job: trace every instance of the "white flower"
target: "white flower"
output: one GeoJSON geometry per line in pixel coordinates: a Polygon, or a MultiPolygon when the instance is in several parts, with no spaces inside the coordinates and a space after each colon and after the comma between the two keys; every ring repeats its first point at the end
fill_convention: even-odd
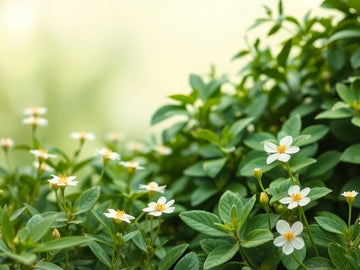
{"type": "Polygon", "coordinates": [[[126,143],[126,147],[129,151],[134,152],[145,152],[146,148],[145,145],[139,142],[133,141],[126,143]]]}
{"type": "Polygon", "coordinates": [[[23,110],[23,114],[27,115],[36,116],[42,115],[47,113],[47,109],[46,107],[42,107],[34,106],[32,107],[26,108],[23,110]]]}
{"type": "Polygon", "coordinates": [[[104,213],[105,216],[109,218],[113,218],[115,221],[115,222],[119,223],[123,221],[130,223],[130,220],[132,220],[136,218],[132,216],[127,214],[122,210],[120,210],[108,209],[108,213],[104,213]]]}
{"type": "Polygon", "coordinates": [[[354,190],[352,191],[343,192],[341,195],[345,197],[346,201],[351,204],[352,204],[355,199],[355,198],[358,194],[358,192],[354,190]]]}
{"type": "Polygon", "coordinates": [[[79,141],[82,142],[87,141],[85,140],[91,141],[95,140],[95,135],[93,133],[82,131],[78,132],[73,132],[70,134],[70,138],[77,140],[81,140],[79,141]]]}
{"type": "Polygon", "coordinates": [[[162,193],[164,193],[166,186],[167,185],[160,186],[155,182],[151,182],[146,185],[142,184],[139,185],[139,188],[149,190],[147,191],[152,191],[162,193]]]}
{"type": "Polygon", "coordinates": [[[47,181],[50,183],[50,184],[58,186],[65,186],[63,187],[70,186],[75,186],[79,183],[76,181],[72,181],[76,179],[76,176],[70,176],[62,175],[58,176],[54,175],[51,175],[53,178],[47,181]]]}
{"type": "Polygon", "coordinates": [[[144,167],[140,166],[139,162],[135,161],[121,161],[119,164],[123,166],[128,169],[133,170],[141,170],[145,169],[144,167]]]}
{"type": "Polygon", "coordinates": [[[175,207],[170,207],[175,201],[173,199],[167,202],[166,203],[166,199],[163,195],[162,197],[160,197],[156,203],[154,202],[149,203],[147,208],[144,208],[143,211],[145,212],[149,212],[149,215],[157,216],[161,216],[163,212],[164,213],[171,213],[174,211],[175,207]]]}
{"type": "Polygon", "coordinates": [[[303,225],[302,223],[298,221],[296,222],[290,227],[289,223],[283,220],[279,220],[276,225],[276,229],[280,234],[281,235],[274,239],[274,245],[278,247],[282,247],[282,252],[287,255],[293,253],[294,249],[295,249],[299,250],[303,248],[305,244],[302,238],[298,236],[302,233],[303,229],[303,225]]]}
{"type": "Polygon", "coordinates": [[[10,138],[1,138],[0,141],[1,147],[4,148],[2,149],[6,151],[10,148],[13,147],[14,143],[14,141],[10,138]]]}
{"type": "Polygon", "coordinates": [[[107,141],[114,142],[116,142],[124,140],[125,136],[123,133],[119,132],[111,132],[107,133],[105,137],[107,141]]]}
{"type": "Polygon", "coordinates": [[[40,165],[39,161],[34,161],[33,165],[36,169],[40,169],[41,172],[42,171],[55,172],[54,168],[53,168],[44,162],[41,162],[40,168],[39,167],[39,163],[40,165]]]}
{"type": "Polygon", "coordinates": [[[50,154],[49,155],[48,150],[46,150],[39,148],[40,149],[36,149],[30,150],[30,153],[34,155],[36,157],[40,159],[38,160],[45,160],[49,158],[56,158],[57,156],[58,155],[50,154]]]}
{"type": "Polygon", "coordinates": [[[291,146],[293,139],[291,136],[286,136],[280,140],[280,145],[278,146],[270,142],[265,142],[264,145],[264,149],[266,152],[272,154],[268,156],[266,163],[269,164],[277,160],[284,162],[285,162],[289,161],[290,157],[289,153],[290,154],[297,153],[300,149],[299,147],[295,146],[291,146]]]}
{"type": "Polygon", "coordinates": [[[300,191],[300,187],[297,185],[293,185],[289,187],[288,191],[289,197],[284,197],[279,201],[283,204],[289,204],[287,209],[292,209],[299,206],[303,206],[307,205],[310,201],[310,197],[306,197],[309,193],[311,188],[307,187],[305,188],[300,191]]]}
{"type": "Polygon", "coordinates": [[[22,119],[22,123],[31,125],[35,127],[40,126],[46,126],[48,124],[48,120],[44,118],[42,118],[35,116],[29,116],[29,117],[22,119]]]}
{"type": "Polygon", "coordinates": [[[168,155],[170,155],[172,153],[172,149],[166,146],[162,145],[161,146],[157,146],[155,149],[157,153],[163,156],[168,155]]]}
{"type": "Polygon", "coordinates": [[[98,150],[97,149],[96,154],[103,156],[103,157],[105,161],[114,160],[118,160],[120,159],[120,155],[117,153],[105,148],[102,148],[98,150]]]}

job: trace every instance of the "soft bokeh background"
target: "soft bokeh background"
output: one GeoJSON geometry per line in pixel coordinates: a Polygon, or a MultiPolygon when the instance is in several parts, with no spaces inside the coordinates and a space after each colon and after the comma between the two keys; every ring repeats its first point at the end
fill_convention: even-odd
{"type": "MultiPolygon", "coordinates": [[[[159,131],[160,127],[150,128],[150,117],[156,109],[167,101],[166,96],[177,93],[185,93],[189,92],[188,73],[207,74],[214,63],[218,74],[227,74],[236,81],[236,73],[240,66],[239,62],[230,62],[231,57],[239,50],[247,47],[244,41],[247,28],[259,17],[264,15],[263,3],[276,8],[277,0],[256,0],[252,1],[236,0],[181,0],[130,1],[120,0],[14,0],[0,2],[0,137],[12,137],[18,143],[30,143],[30,127],[21,125],[22,108],[37,105],[48,107],[49,125],[39,131],[46,144],[52,144],[66,149],[75,147],[76,143],[69,140],[69,132],[77,130],[86,130],[94,132],[99,140],[93,145],[100,145],[105,133],[109,131],[123,131],[128,139],[147,139],[151,133],[159,131]]],[[[316,13],[327,12],[319,10],[320,0],[284,0],[284,8],[287,13],[301,18],[310,8],[316,13]]],[[[247,34],[251,42],[256,36],[265,36],[264,29],[258,29],[247,34]]],[[[269,39],[270,44],[279,45],[276,39],[269,39]]]]}

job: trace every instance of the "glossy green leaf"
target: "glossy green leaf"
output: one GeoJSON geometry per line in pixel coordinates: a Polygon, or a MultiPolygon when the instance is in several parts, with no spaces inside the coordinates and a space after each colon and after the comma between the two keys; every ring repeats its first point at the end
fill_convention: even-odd
{"type": "Polygon", "coordinates": [[[353,110],[350,108],[339,108],[341,109],[333,110],[328,110],[321,113],[316,116],[315,119],[338,119],[345,118],[353,116],[353,110]]]}
{"type": "Polygon", "coordinates": [[[244,167],[239,167],[239,173],[241,176],[245,176],[250,177],[248,176],[253,176],[253,170],[256,168],[260,168],[262,171],[264,173],[269,171],[278,165],[278,164],[276,161],[270,164],[266,164],[266,161],[267,157],[263,156],[261,157],[259,157],[252,160],[248,163],[243,166],[244,167]]]}
{"type": "Polygon", "coordinates": [[[329,259],[324,257],[313,257],[315,258],[311,258],[304,261],[304,265],[308,267],[309,270],[335,270],[334,266],[333,265],[329,259]]]}
{"type": "Polygon", "coordinates": [[[264,244],[272,240],[273,240],[273,236],[271,232],[267,229],[259,229],[251,231],[246,237],[245,240],[241,242],[241,246],[245,248],[251,248],[259,246],[264,244]]]}
{"type": "Polygon", "coordinates": [[[86,244],[93,240],[86,237],[80,236],[67,236],[69,237],[64,237],[57,239],[51,240],[40,245],[31,250],[34,252],[47,252],[52,251],[61,250],[86,244]]]}
{"type": "Polygon", "coordinates": [[[343,234],[346,227],[346,224],[344,228],[343,224],[344,225],[343,223],[339,224],[336,221],[336,220],[326,217],[320,216],[316,216],[318,217],[315,217],[316,222],[318,223],[320,227],[329,232],[340,234],[343,234]]]}
{"type": "Polygon", "coordinates": [[[89,247],[98,260],[99,260],[103,263],[108,267],[110,267],[111,263],[110,259],[108,255],[102,247],[94,241],[90,241],[92,242],[89,242],[89,247]]]}
{"type": "Polygon", "coordinates": [[[187,254],[182,258],[179,261],[175,266],[174,270],[198,270],[200,269],[200,265],[198,257],[195,252],[191,252],[187,254]]]}
{"type": "Polygon", "coordinates": [[[342,154],[341,159],[344,162],[352,163],[356,164],[360,164],[360,143],[351,146],[345,149],[344,153],[342,154]]]}
{"type": "Polygon", "coordinates": [[[100,195],[100,188],[99,186],[95,186],[83,192],[74,203],[74,209],[78,209],[75,213],[75,214],[79,214],[84,213],[90,210],[96,203],[100,195]]]}
{"type": "Polygon", "coordinates": [[[329,132],[329,128],[325,125],[313,125],[304,129],[300,134],[303,135],[310,135],[310,138],[306,139],[304,142],[299,145],[300,144],[296,144],[296,145],[301,146],[307,145],[316,142],[325,137],[325,135],[329,132]]]}
{"type": "Polygon", "coordinates": [[[338,31],[334,33],[334,34],[330,36],[329,41],[329,42],[333,42],[337,40],[344,39],[356,38],[360,38],[360,30],[358,29],[343,29],[345,30],[338,31]]]}
{"type": "Polygon", "coordinates": [[[351,263],[346,255],[348,254],[344,247],[341,246],[341,245],[334,243],[329,243],[328,250],[328,251],[331,261],[337,269],[352,270],[356,270],[356,268],[353,268],[351,263]]]}
{"type": "Polygon", "coordinates": [[[293,172],[297,172],[317,162],[316,159],[304,157],[293,157],[295,158],[291,158],[289,163],[291,168],[293,172]]]}
{"type": "Polygon", "coordinates": [[[356,127],[360,127],[360,117],[359,116],[355,116],[353,117],[352,117],[351,121],[353,125],[358,126],[356,127]]]}
{"type": "Polygon", "coordinates": [[[191,133],[194,137],[198,139],[202,139],[215,144],[218,144],[220,141],[219,137],[212,131],[207,129],[199,129],[201,130],[196,130],[191,133]]]}
{"type": "Polygon", "coordinates": [[[340,162],[341,154],[340,152],[336,151],[327,151],[322,154],[317,158],[317,162],[313,165],[309,167],[306,173],[307,177],[317,177],[322,175],[326,173],[333,168],[340,162]]]}
{"type": "Polygon", "coordinates": [[[165,105],[161,107],[160,107],[154,114],[151,119],[151,125],[157,124],[158,123],[173,116],[178,115],[182,115],[189,116],[189,113],[188,113],[183,105],[165,105]]]}
{"type": "Polygon", "coordinates": [[[203,163],[203,168],[207,175],[213,178],[219,173],[226,163],[227,162],[227,158],[219,158],[221,159],[208,160],[203,163]]]}
{"type": "Polygon", "coordinates": [[[237,253],[239,249],[239,245],[237,244],[227,244],[229,245],[225,245],[218,247],[211,252],[209,254],[206,259],[204,263],[204,270],[212,268],[220,265],[228,261],[237,253]]]}
{"type": "Polygon", "coordinates": [[[189,245],[187,244],[181,244],[183,245],[176,246],[170,249],[163,258],[160,262],[158,270],[168,270],[178,259],[185,251],[189,245]]]}
{"type": "Polygon", "coordinates": [[[322,197],[323,197],[332,192],[332,190],[328,188],[324,187],[313,187],[315,188],[311,188],[310,193],[308,195],[309,198],[313,201],[322,197]]]}

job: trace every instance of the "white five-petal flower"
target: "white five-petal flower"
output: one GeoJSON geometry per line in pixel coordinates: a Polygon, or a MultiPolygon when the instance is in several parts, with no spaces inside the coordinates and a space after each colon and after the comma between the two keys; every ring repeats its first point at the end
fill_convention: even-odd
{"type": "Polygon", "coordinates": [[[127,149],[132,152],[145,152],[146,150],[146,149],[145,145],[139,142],[133,141],[131,141],[127,143],[126,146],[127,149]]]}
{"type": "Polygon", "coordinates": [[[113,218],[115,221],[115,222],[119,223],[123,221],[130,223],[130,220],[132,220],[136,218],[132,216],[125,213],[125,211],[121,210],[108,209],[108,213],[104,213],[105,216],[109,218],[113,218]]]}
{"type": "Polygon", "coordinates": [[[296,153],[301,149],[297,146],[291,146],[293,139],[291,136],[286,136],[280,140],[280,145],[278,146],[270,142],[265,142],[264,145],[264,149],[266,152],[272,154],[268,156],[266,163],[269,164],[277,160],[284,162],[288,162],[290,158],[290,154],[296,153]]]}
{"type": "Polygon", "coordinates": [[[174,211],[175,207],[171,207],[171,205],[173,205],[175,201],[173,199],[167,202],[166,203],[166,199],[163,195],[162,197],[160,197],[156,203],[154,202],[149,203],[147,207],[143,209],[144,212],[148,212],[150,216],[151,215],[156,216],[161,216],[163,212],[164,213],[171,213],[174,211]]]}
{"type": "Polygon", "coordinates": [[[30,150],[30,153],[34,155],[36,157],[40,159],[38,160],[45,160],[49,158],[56,158],[57,156],[58,155],[50,154],[49,155],[48,150],[46,150],[39,148],[40,149],[36,149],[30,150]]]}
{"type": "Polygon", "coordinates": [[[27,115],[36,116],[42,115],[47,113],[47,109],[46,107],[42,107],[34,106],[32,107],[26,108],[23,110],[23,114],[27,115]]]}
{"type": "Polygon", "coordinates": [[[54,175],[51,175],[53,178],[47,181],[51,184],[54,185],[61,187],[71,186],[75,186],[79,183],[76,181],[72,181],[76,179],[76,176],[70,176],[62,175],[58,176],[54,175]]]}
{"type": "Polygon", "coordinates": [[[134,169],[140,170],[145,169],[144,167],[140,166],[139,162],[135,161],[122,161],[118,163],[123,166],[128,169],[132,169],[136,170],[134,169]]]}
{"type": "Polygon", "coordinates": [[[281,235],[274,239],[274,245],[278,247],[282,247],[282,252],[287,255],[293,253],[294,249],[300,250],[305,246],[304,241],[301,237],[297,237],[302,233],[303,229],[303,225],[302,223],[298,221],[296,222],[290,227],[289,223],[283,220],[279,220],[276,225],[276,229],[280,234],[281,235]]]}
{"type": "Polygon", "coordinates": [[[151,191],[155,192],[164,193],[166,186],[167,185],[159,186],[158,183],[154,182],[151,182],[146,185],[142,184],[139,185],[139,188],[144,189],[148,190],[146,191],[151,191]]]}
{"type": "Polygon", "coordinates": [[[299,206],[303,206],[307,205],[310,201],[310,197],[306,197],[309,193],[311,188],[307,187],[303,189],[301,191],[299,185],[293,185],[289,187],[288,191],[289,197],[284,197],[279,201],[283,204],[288,204],[288,209],[292,209],[297,207],[299,206]]]}
{"type": "Polygon", "coordinates": [[[10,138],[1,138],[0,141],[1,147],[2,147],[4,151],[6,151],[10,148],[13,147],[14,143],[14,141],[10,138]]]}
{"type": "Polygon", "coordinates": [[[32,125],[33,127],[42,126],[46,126],[48,124],[48,120],[44,118],[42,118],[35,116],[29,116],[29,117],[22,119],[22,123],[25,124],[32,125]]]}
{"type": "Polygon", "coordinates": [[[85,140],[91,141],[95,140],[95,135],[92,133],[84,131],[79,131],[81,132],[73,132],[70,134],[70,138],[77,140],[81,140],[79,141],[82,142],[87,141],[85,140]]]}
{"type": "Polygon", "coordinates": [[[354,190],[352,191],[347,191],[340,194],[345,197],[346,201],[351,204],[354,202],[355,198],[358,194],[358,192],[354,190]]]}
{"type": "Polygon", "coordinates": [[[120,159],[120,155],[118,153],[114,152],[109,149],[103,148],[102,148],[98,150],[97,149],[96,154],[103,156],[103,157],[105,161],[114,160],[118,160],[120,159]]]}
{"type": "Polygon", "coordinates": [[[155,149],[158,154],[163,156],[170,155],[172,153],[172,149],[166,146],[162,145],[161,146],[157,146],[155,149]]]}

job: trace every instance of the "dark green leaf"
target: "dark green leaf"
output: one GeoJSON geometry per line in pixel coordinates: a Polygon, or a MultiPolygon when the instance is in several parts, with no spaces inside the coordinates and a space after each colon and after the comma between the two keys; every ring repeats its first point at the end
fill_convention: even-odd
{"type": "Polygon", "coordinates": [[[326,152],[325,152],[317,158],[317,163],[309,167],[306,173],[307,177],[316,177],[320,176],[324,174],[336,166],[339,162],[341,157],[341,153],[337,151],[328,151],[326,152]]]}
{"type": "Polygon", "coordinates": [[[273,240],[273,236],[271,232],[267,229],[259,229],[251,231],[246,237],[245,240],[241,242],[241,246],[245,248],[251,248],[259,246],[273,240]]]}
{"type": "Polygon", "coordinates": [[[187,254],[176,264],[174,270],[199,270],[200,265],[199,260],[195,252],[191,252],[187,254]]]}
{"type": "Polygon", "coordinates": [[[348,254],[346,250],[341,245],[334,243],[329,243],[328,249],[329,255],[333,264],[335,265],[336,269],[351,270],[357,270],[353,268],[351,262],[349,262],[349,259],[344,255],[348,254]]]}
{"type": "Polygon", "coordinates": [[[308,196],[312,201],[313,201],[327,195],[328,194],[332,192],[332,190],[325,187],[314,187],[313,189],[312,187],[308,196]]]}
{"type": "Polygon", "coordinates": [[[203,168],[207,175],[213,178],[219,173],[226,163],[227,162],[227,158],[222,158],[218,159],[208,160],[203,163],[203,168]]]}
{"type": "Polygon", "coordinates": [[[306,259],[308,260],[304,261],[304,265],[308,267],[309,270],[333,270],[335,269],[333,265],[329,259],[328,258],[320,257],[313,257],[315,258],[306,259]]]}
{"type": "Polygon", "coordinates": [[[29,232],[30,232],[27,238],[27,240],[31,240],[32,242],[36,242],[40,240],[45,234],[49,232],[50,229],[54,223],[57,217],[56,215],[52,215],[43,219],[34,226],[33,227],[29,232]]]}
{"type": "Polygon", "coordinates": [[[159,266],[159,270],[168,270],[178,259],[185,251],[189,245],[187,244],[184,244],[177,246],[170,249],[163,258],[160,262],[159,266]]]}
{"type": "Polygon", "coordinates": [[[235,244],[231,244],[225,245],[218,247],[211,252],[210,253],[207,257],[204,263],[204,270],[212,268],[220,265],[228,261],[238,252],[239,248],[238,244],[237,243],[235,244]]]}
{"type": "Polygon", "coordinates": [[[346,224],[344,228],[343,224],[344,225],[343,223],[339,224],[334,220],[330,218],[321,216],[316,216],[318,217],[315,217],[316,222],[320,225],[319,226],[325,230],[333,233],[342,234],[344,233],[344,229],[346,228],[346,224]]]}
{"type": "Polygon", "coordinates": [[[86,244],[93,240],[86,237],[80,236],[67,236],[69,237],[65,237],[57,239],[51,240],[40,245],[32,250],[34,252],[47,252],[52,251],[61,250],[77,246],[86,244]]]}
{"type": "Polygon", "coordinates": [[[231,60],[232,60],[232,61],[242,57],[250,53],[249,52],[248,50],[243,50],[237,53],[237,54],[233,56],[231,60]]]}
{"type": "Polygon", "coordinates": [[[289,39],[284,45],[281,51],[277,57],[278,64],[283,67],[285,68],[286,66],[287,61],[290,51],[290,50],[292,46],[292,39],[289,39]]]}
{"type": "Polygon", "coordinates": [[[344,162],[352,163],[356,164],[360,164],[360,143],[351,146],[345,149],[344,153],[342,155],[341,160],[344,162]]]}
{"type": "Polygon", "coordinates": [[[89,247],[98,260],[99,260],[103,263],[108,267],[110,267],[111,263],[110,259],[108,255],[102,247],[94,241],[90,241],[92,242],[89,242],[89,247]]]}
{"type": "Polygon", "coordinates": [[[204,170],[203,167],[203,161],[201,161],[189,167],[184,171],[184,175],[198,177],[206,177],[207,175],[204,170]]]}
{"type": "Polygon", "coordinates": [[[295,115],[290,118],[284,123],[280,132],[278,136],[279,138],[280,139],[288,135],[293,137],[293,138],[297,137],[300,133],[301,129],[301,119],[299,115],[295,115]]]}
{"type": "Polygon", "coordinates": [[[100,195],[100,188],[98,185],[87,190],[81,194],[75,202],[74,205],[74,209],[79,209],[74,213],[77,214],[77,215],[88,211],[95,205],[100,195]]]}
{"type": "Polygon", "coordinates": [[[189,113],[188,113],[183,105],[164,105],[157,110],[152,117],[151,121],[151,125],[153,125],[162,121],[173,116],[178,115],[182,115],[189,116],[189,113]]]}
{"type": "Polygon", "coordinates": [[[47,262],[43,261],[37,264],[36,265],[34,269],[39,270],[62,270],[64,269],[59,266],[50,262],[47,262]]]}
{"type": "Polygon", "coordinates": [[[220,191],[216,188],[212,186],[200,186],[194,190],[191,195],[191,204],[192,206],[196,206],[202,203],[207,200],[214,195],[220,191]]]}

